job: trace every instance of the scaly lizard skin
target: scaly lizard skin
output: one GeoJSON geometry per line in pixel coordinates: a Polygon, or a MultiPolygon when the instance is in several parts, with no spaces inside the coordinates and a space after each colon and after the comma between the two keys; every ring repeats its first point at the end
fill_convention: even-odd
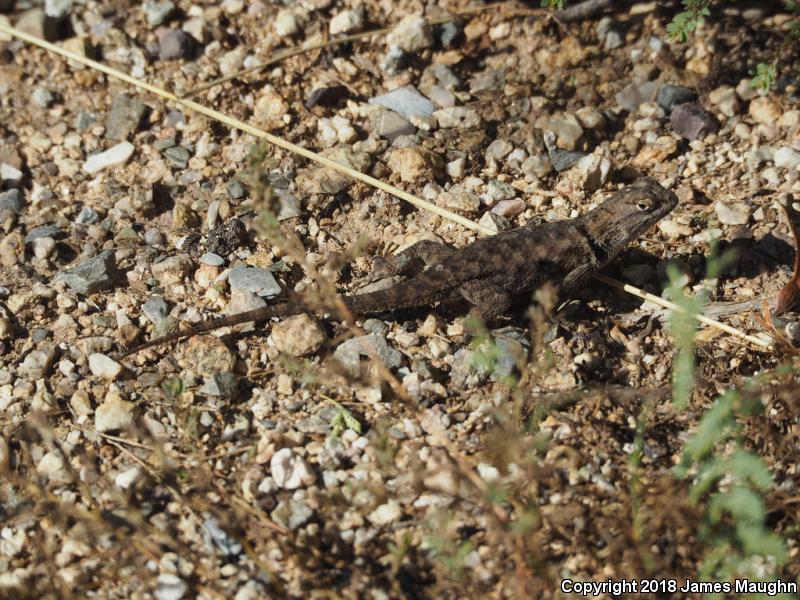
{"type": "MultiPolygon", "coordinates": [[[[514,295],[535,289],[548,281],[556,284],[561,295],[567,294],[614,259],[618,254],[677,205],[677,197],[653,179],[644,177],[615,194],[604,203],[576,219],[540,224],[530,224],[479,240],[459,250],[429,241],[422,241],[376,265],[372,279],[407,273],[423,263],[424,269],[389,289],[342,297],[342,301],[353,315],[364,315],[458,301],[467,300],[486,322],[507,310],[514,295]]],[[[122,358],[148,348],[221,328],[249,322],[262,322],[271,319],[310,311],[309,306],[301,300],[290,301],[212,320],[144,343],[121,354],[122,358]]]]}

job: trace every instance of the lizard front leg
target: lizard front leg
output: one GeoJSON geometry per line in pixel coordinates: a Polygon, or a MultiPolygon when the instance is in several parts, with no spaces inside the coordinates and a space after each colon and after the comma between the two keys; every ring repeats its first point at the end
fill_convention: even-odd
{"type": "Polygon", "coordinates": [[[465,282],[459,286],[458,291],[460,295],[474,306],[470,314],[478,313],[484,322],[489,322],[502,313],[511,305],[511,297],[506,290],[495,284],[485,280],[478,279],[474,279],[465,282]]]}
{"type": "Polygon", "coordinates": [[[575,268],[566,275],[559,286],[559,295],[561,300],[563,301],[565,295],[570,293],[580,286],[589,278],[592,273],[596,272],[598,268],[597,265],[591,263],[587,263],[575,268]]]}
{"type": "Polygon", "coordinates": [[[429,240],[421,240],[398,253],[385,258],[377,256],[374,260],[372,272],[367,281],[375,281],[389,277],[407,274],[421,261],[424,266],[440,263],[456,251],[452,247],[429,240]]]}

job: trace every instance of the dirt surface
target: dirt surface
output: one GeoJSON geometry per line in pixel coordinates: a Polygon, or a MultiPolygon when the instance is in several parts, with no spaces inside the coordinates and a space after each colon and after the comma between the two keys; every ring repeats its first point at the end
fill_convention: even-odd
{"type": "MultiPolygon", "coordinates": [[[[685,407],[673,401],[673,369],[679,347],[663,309],[595,281],[557,314],[546,289],[476,335],[460,307],[438,307],[347,323],[303,315],[255,329],[198,337],[116,362],[118,350],[220,313],[238,312],[295,292],[330,307],[331,297],[363,288],[375,256],[426,238],[463,247],[478,233],[89,69],[0,34],[0,470],[0,596],[11,598],[353,598],[574,597],[561,590],[562,581],[714,580],[704,568],[713,552],[746,557],[749,571],[790,583],[798,580],[798,376],[792,348],[765,350],[712,328],[696,336],[696,376],[685,407]],[[706,411],[730,388],[757,408],[730,417],[740,430],[716,449],[723,457],[742,447],[763,459],[773,478],[760,495],[765,528],[783,538],[786,559],[777,564],[725,542],[739,523],[710,519],[708,502],[690,500],[691,479],[674,474],[706,411]]],[[[495,229],[579,215],[640,174],[653,176],[681,198],[677,209],[613,264],[606,273],[662,296],[674,269],[686,291],[721,307],[728,302],[752,303],[718,318],[747,333],[765,333],[754,313],[775,299],[792,272],[793,243],[777,200],[800,189],[800,148],[796,46],[786,42],[793,16],[776,3],[726,3],[683,44],[670,42],[665,29],[677,9],[632,2],[579,22],[563,22],[521,5],[491,6],[442,24],[443,8],[414,2],[145,2],[118,1],[38,4],[0,2],[9,23],[179,94],[269,58],[279,49],[399,23],[393,32],[305,52],[199,93],[193,99],[495,229]],[[769,93],[750,86],[751,69],[776,60],[778,76],[769,93]],[[707,272],[711,255],[725,257],[720,273],[707,272]]],[[[800,330],[791,311],[772,324],[788,345],[800,330]]],[[[700,597],[668,589],[650,597],[700,597]]]]}

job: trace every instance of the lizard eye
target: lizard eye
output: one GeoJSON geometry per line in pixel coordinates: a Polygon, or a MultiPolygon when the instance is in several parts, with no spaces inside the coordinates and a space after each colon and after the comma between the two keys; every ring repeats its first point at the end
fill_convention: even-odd
{"type": "Polygon", "coordinates": [[[637,202],[636,206],[639,210],[644,212],[645,211],[649,210],[652,206],[652,202],[647,199],[642,199],[637,202]]]}

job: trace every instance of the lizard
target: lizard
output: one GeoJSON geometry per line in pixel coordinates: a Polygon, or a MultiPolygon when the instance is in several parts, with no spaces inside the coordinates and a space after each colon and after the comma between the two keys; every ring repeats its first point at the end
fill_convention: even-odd
{"type": "MultiPolygon", "coordinates": [[[[371,279],[402,275],[408,277],[394,286],[382,290],[344,296],[341,301],[353,315],[367,315],[466,300],[486,323],[503,313],[510,305],[514,296],[537,288],[547,282],[555,283],[561,296],[569,294],[618,256],[628,245],[672,210],[678,202],[676,195],[663,187],[653,178],[641,177],[583,215],[572,219],[541,223],[531,223],[477,240],[459,250],[430,240],[423,240],[388,258],[376,260],[371,279]],[[417,274],[408,275],[416,267],[417,274]]],[[[185,329],[156,338],[124,351],[118,358],[124,358],[142,350],[222,328],[250,322],[262,322],[313,310],[300,297],[280,303],[209,320],[185,329]]]]}

